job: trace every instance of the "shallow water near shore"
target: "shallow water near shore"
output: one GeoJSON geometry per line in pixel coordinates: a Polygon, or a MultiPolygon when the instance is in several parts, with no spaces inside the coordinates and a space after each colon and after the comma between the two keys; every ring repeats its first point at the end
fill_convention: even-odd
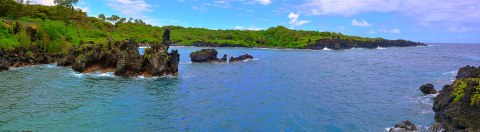
{"type": "Polygon", "coordinates": [[[180,51],[179,77],[146,78],[142,77],[130,78],[115,77],[111,73],[79,74],[68,68],[45,65],[16,68],[0,73],[0,130],[67,131],[73,130],[88,131],[193,131],[197,130],[212,131],[224,131],[228,130],[247,131],[255,130],[260,131],[382,131],[403,120],[410,120],[421,127],[434,123],[432,107],[434,95],[423,96],[418,89],[421,84],[432,83],[437,90],[453,81],[457,69],[466,65],[480,66],[480,50],[480,45],[456,44],[433,44],[433,46],[423,47],[368,49],[353,49],[340,51],[328,50],[304,50],[244,48],[216,48],[220,55],[237,56],[248,53],[257,59],[237,63],[197,64],[190,62],[189,53],[202,48],[194,47],[170,47],[180,51]]]}

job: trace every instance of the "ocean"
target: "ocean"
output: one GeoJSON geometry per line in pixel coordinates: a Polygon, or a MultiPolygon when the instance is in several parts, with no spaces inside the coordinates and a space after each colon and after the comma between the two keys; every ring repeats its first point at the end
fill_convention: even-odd
{"type": "Polygon", "coordinates": [[[181,56],[178,77],[147,78],[143,77],[128,78],[116,77],[111,73],[96,73],[82,74],[74,72],[71,68],[58,67],[53,64],[16,68],[0,73],[0,130],[65,131],[245,131],[384,131],[395,124],[404,120],[410,120],[423,129],[434,122],[434,114],[432,107],[434,95],[423,95],[418,89],[423,84],[432,83],[438,91],[446,84],[450,84],[454,80],[457,69],[466,65],[480,66],[480,45],[470,44],[431,44],[425,47],[386,48],[374,49],[324,50],[242,48],[217,48],[220,57],[224,54],[235,57],[247,53],[253,55],[256,59],[233,63],[191,63],[189,53],[202,48],[196,47],[173,47],[169,49],[178,49],[181,56]]]}

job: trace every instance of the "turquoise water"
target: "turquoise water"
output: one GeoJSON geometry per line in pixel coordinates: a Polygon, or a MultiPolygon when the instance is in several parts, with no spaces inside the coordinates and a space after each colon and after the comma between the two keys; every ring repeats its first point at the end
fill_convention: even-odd
{"type": "Polygon", "coordinates": [[[187,47],[171,47],[179,50],[181,57],[178,78],[168,77],[149,79],[140,77],[134,78],[115,77],[108,73],[100,74],[77,74],[69,68],[46,65],[18,68],[5,72],[0,72],[0,130],[67,131],[75,130],[82,131],[253,131],[382,131],[403,120],[412,120],[416,125],[425,126],[433,123],[432,96],[423,96],[417,88],[424,83],[432,83],[439,89],[453,80],[458,68],[468,64],[480,67],[480,49],[480,45],[436,44],[427,47],[390,48],[373,50],[363,49],[354,49],[342,51],[287,50],[236,48],[217,48],[220,55],[227,54],[236,56],[247,53],[253,55],[256,59],[234,64],[191,64],[189,53],[201,48],[187,47]]]}

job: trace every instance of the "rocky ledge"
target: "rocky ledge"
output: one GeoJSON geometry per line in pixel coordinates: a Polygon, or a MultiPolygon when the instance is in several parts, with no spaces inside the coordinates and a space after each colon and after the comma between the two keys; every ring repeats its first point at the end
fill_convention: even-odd
{"type": "Polygon", "coordinates": [[[447,132],[454,131],[463,131],[476,132],[480,131],[480,67],[466,66],[467,67],[460,68],[457,75],[454,83],[450,85],[445,85],[443,88],[435,98],[434,101],[433,111],[435,112],[435,121],[443,126],[447,132]]]}
{"type": "MultiPolygon", "coordinates": [[[[214,62],[222,63],[226,63],[227,61],[227,56],[225,53],[221,59],[217,58],[218,52],[214,49],[202,49],[191,53],[190,55],[191,59],[192,62],[197,63],[201,62],[205,62],[216,63],[214,62]]],[[[238,57],[231,57],[229,61],[231,63],[238,61],[241,61],[249,59],[253,59],[253,56],[249,55],[250,54],[246,54],[238,57]]]]}
{"type": "Polygon", "coordinates": [[[16,67],[40,64],[45,64],[57,62],[57,66],[71,66],[73,70],[83,73],[95,72],[99,72],[103,73],[108,72],[112,72],[118,76],[130,77],[135,76],[143,76],[147,77],[171,75],[176,76],[178,75],[178,67],[180,56],[177,50],[174,50],[170,53],[168,53],[170,31],[166,30],[164,34],[163,42],[158,44],[152,44],[150,48],[145,49],[144,55],[140,55],[138,50],[139,46],[133,40],[110,42],[103,44],[95,44],[94,42],[82,43],[80,48],[73,50],[68,54],[64,55],[58,54],[50,54],[46,53],[40,54],[25,54],[5,53],[1,50],[0,57],[0,71],[6,70],[10,67],[16,67]]]}
{"type": "Polygon", "coordinates": [[[10,52],[2,51],[0,49],[0,72],[3,71],[9,70],[10,67],[21,67],[34,65],[45,64],[55,63],[57,59],[61,58],[62,54],[39,53],[30,53],[32,52],[26,53],[15,51],[10,52]]]}
{"type": "Polygon", "coordinates": [[[176,76],[178,73],[179,54],[175,49],[170,53],[167,52],[167,46],[160,44],[152,45],[151,48],[145,49],[145,52],[143,56],[139,55],[138,46],[134,41],[127,41],[123,42],[117,42],[105,44],[83,44],[81,48],[77,51],[78,54],[73,63],[69,61],[74,60],[69,56],[65,56],[57,65],[68,66],[68,64],[72,64],[72,69],[79,72],[84,73],[93,72],[97,71],[102,73],[107,72],[114,72],[115,75],[128,77],[135,76],[143,76],[148,77],[170,75],[176,76]]]}

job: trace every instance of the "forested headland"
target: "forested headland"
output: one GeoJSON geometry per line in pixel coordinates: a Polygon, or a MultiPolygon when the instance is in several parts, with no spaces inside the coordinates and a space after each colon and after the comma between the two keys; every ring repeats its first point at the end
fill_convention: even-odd
{"type": "Polygon", "coordinates": [[[86,42],[101,43],[129,40],[145,44],[162,42],[162,33],[167,29],[171,29],[171,42],[176,45],[197,46],[247,47],[295,48],[323,49],[325,47],[333,49],[346,49],[354,47],[375,48],[379,46],[387,47],[394,46],[417,46],[425,44],[402,40],[388,40],[381,38],[370,38],[344,35],[340,33],[296,30],[292,30],[282,26],[273,27],[266,30],[255,31],[247,30],[217,30],[176,26],[164,26],[162,27],[149,25],[140,19],[126,18],[122,18],[116,15],[106,16],[102,14],[98,16],[88,16],[87,13],[73,6],[79,0],[55,0],[55,6],[34,5],[30,4],[28,0],[0,0],[0,49],[7,51],[26,52],[46,52],[50,53],[67,52],[80,47],[86,42]]]}

